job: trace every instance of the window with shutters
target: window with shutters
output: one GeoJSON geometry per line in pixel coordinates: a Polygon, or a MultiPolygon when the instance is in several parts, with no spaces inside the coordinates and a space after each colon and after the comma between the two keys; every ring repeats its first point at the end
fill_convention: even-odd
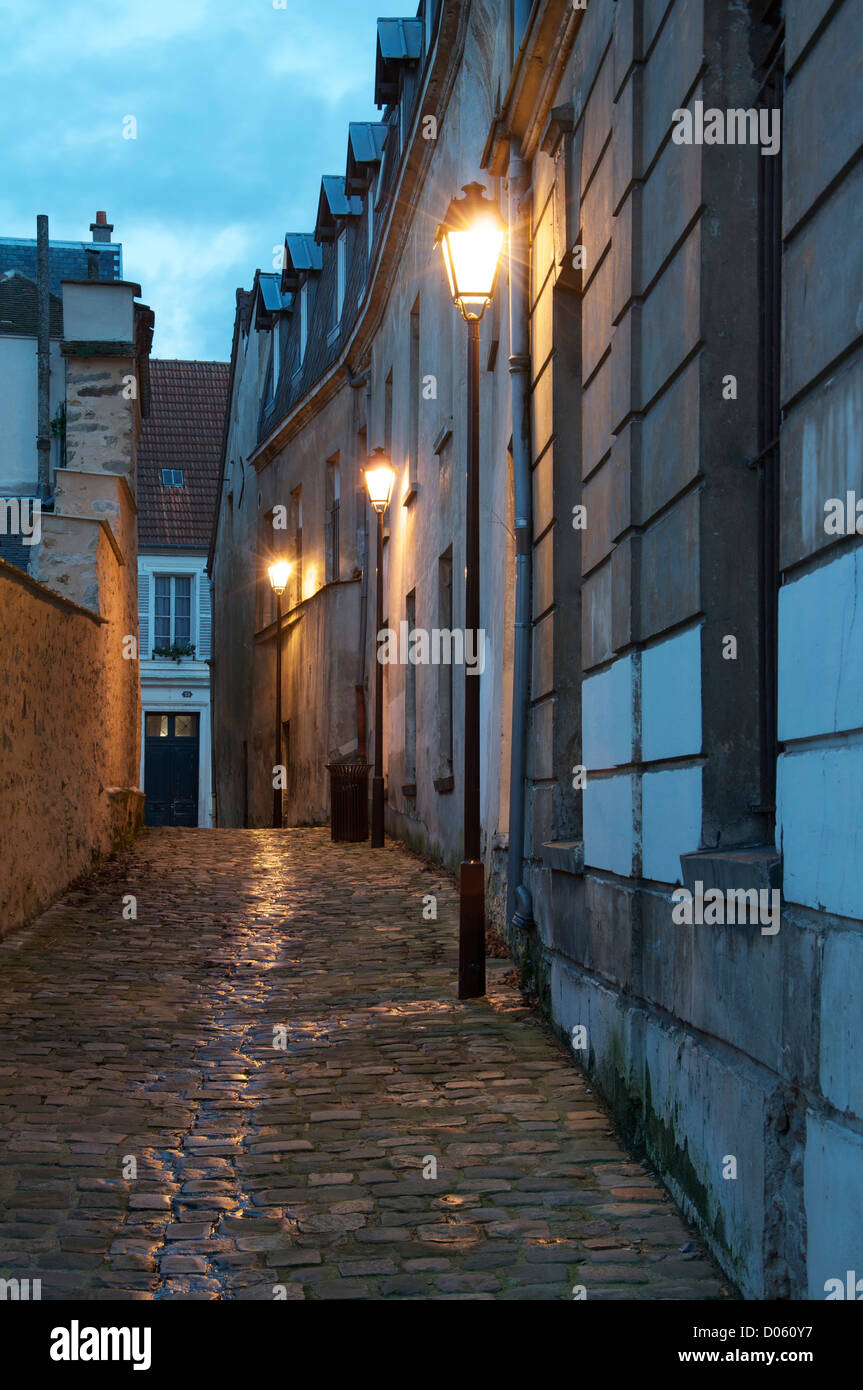
{"type": "Polygon", "coordinates": [[[150,628],[150,574],[144,573],[139,575],[138,584],[139,627],[139,654],[145,658],[149,656],[150,628]]]}
{"type": "Polygon", "coordinates": [[[192,641],[192,575],[179,576],[156,574],[154,580],[153,651],[174,647],[190,646],[192,641]]]}
{"type": "Polygon", "coordinates": [[[212,615],[211,582],[206,575],[202,575],[199,580],[198,589],[198,640],[196,650],[196,656],[198,660],[203,661],[208,660],[212,654],[212,615]]]}

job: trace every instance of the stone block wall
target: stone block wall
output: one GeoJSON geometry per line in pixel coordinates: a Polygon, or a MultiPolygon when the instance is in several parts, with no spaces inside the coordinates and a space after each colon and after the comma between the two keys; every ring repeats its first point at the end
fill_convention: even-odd
{"type": "Polygon", "coordinates": [[[759,626],[759,160],[758,147],[677,145],[670,136],[676,108],[755,106],[761,82],[752,58],[759,37],[746,6],[625,1],[589,7],[554,100],[572,129],[534,161],[533,296],[535,555],[540,558],[552,525],[581,573],[550,588],[541,576],[534,616],[534,760],[531,881],[537,930],[518,939],[535,984],[561,1031],[587,1026],[586,1063],[632,1143],[651,1158],[746,1297],[824,1297],[824,1282],[853,1268],[863,1235],[859,1209],[839,1194],[863,1187],[863,1095],[856,1033],[863,896],[859,784],[861,727],[860,536],[824,533],[826,499],[863,494],[860,376],[860,109],[848,92],[861,33],[860,6],[786,3],[786,80],[782,149],[783,213],[778,633],[779,746],[775,840],[762,786],[763,651],[759,626]],[[674,887],[697,879],[738,889],[781,884],[781,929],[764,935],[757,924],[677,925],[672,916],[674,887]],[[555,211],[562,204],[586,251],[575,354],[559,397],[543,383],[567,340],[558,318],[569,301],[555,211]],[[588,769],[581,813],[555,819],[552,808],[567,801],[571,762],[588,769]],[[586,507],[585,530],[568,530],[573,505],[586,507]],[[563,682],[568,645],[577,652],[574,679],[563,682]]]}
{"type": "Polygon", "coordinates": [[[129,725],[128,690],[105,677],[115,661],[116,624],[62,597],[0,561],[0,638],[3,654],[0,678],[0,822],[3,826],[0,883],[0,935],[31,919],[99,858],[131,836],[140,824],[143,804],[131,758],[137,724],[129,725]]]}
{"type": "MultiPolygon", "coordinates": [[[[144,796],[139,789],[140,689],[138,661],[136,455],[140,419],[137,393],[128,389],[137,369],[133,343],[105,353],[100,344],[63,344],[67,363],[67,468],[57,471],[52,509],[41,515],[41,542],[32,555],[29,575],[0,564],[0,739],[0,824],[3,828],[0,862],[0,935],[29,920],[102,856],[130,839],[143,823],[144,796]]],[[[123,286],[131,324],[133,288],[123,286]]]]}

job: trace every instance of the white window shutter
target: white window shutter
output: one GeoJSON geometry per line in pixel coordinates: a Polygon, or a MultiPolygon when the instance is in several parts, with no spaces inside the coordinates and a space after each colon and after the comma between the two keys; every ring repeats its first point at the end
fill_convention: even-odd
{"type": "Polygon", "coordinates": [[[146,660],[150,655],[149,645],[150,639],[150,573],[139,573],[138,580],[139,624],[139,659],[146,660]]]}
{"type": "Polygon", "coordinates": [[[199,625],[199,639],[196,654],[196,659],[202,661],[208,660],[211,656],[212,650],[212,623],[210,582],[207,574],[200,574],[198,578],[197,586],[199,597],[198,615],[199,625]]]}

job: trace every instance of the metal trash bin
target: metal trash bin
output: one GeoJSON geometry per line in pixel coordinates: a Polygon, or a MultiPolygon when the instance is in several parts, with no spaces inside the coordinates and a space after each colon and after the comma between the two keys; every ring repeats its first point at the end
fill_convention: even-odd
{"type": "Polygon", "coordinates": [[[366,762],[327,763],[330,776],[331,813],[331,840],[337,842],[360,842],[368,840],[368,785],[370,765],[366,762]]]}

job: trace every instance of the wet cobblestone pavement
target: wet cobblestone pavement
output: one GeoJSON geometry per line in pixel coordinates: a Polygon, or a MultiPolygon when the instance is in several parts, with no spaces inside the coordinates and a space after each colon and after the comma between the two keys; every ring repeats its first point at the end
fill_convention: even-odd
{"type": "Polygon", "coordinates": [[[0,1277],[41,1279],[43,1299],[264,1299],[393,1298],[570,1299],[581,1284],[588,1299],[713,1299],[724,1293],[720,1278],[665,1193],[616,1142],[608,1117],[565,1049],[504,979],[512,962],[490,959],[488,999],[460,1004],[456,999],[457,897],[451,879],[398,846],[331,845],[328,831],[154,830],[42,916],[35,925],[0,942],[0,1277]],[[438,921],[423,921],[423,896],[438,897],[438,921]]]}

